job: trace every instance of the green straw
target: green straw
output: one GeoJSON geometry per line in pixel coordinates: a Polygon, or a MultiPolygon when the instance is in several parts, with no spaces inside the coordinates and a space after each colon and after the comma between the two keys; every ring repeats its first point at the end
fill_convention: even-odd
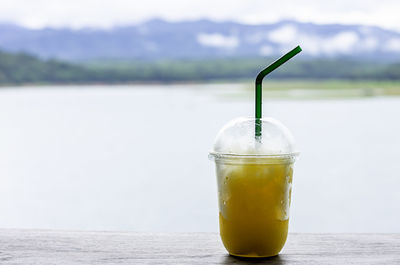
{"type": "Polygon", "coordinates": [[[303,50],[300,48],[302,47],[298,46],[293,49],[278,59],[263,70],[257,75],[255,83],[255,88],[256,92],[255,99],[255,115],[256,119],[255,134],[256,138],[259,139],[261,138],[261,132],[262,128],[261,124],[262,112],[262,82],[264,77],[273,71],[293,57],[297,54],[303,50]]]}

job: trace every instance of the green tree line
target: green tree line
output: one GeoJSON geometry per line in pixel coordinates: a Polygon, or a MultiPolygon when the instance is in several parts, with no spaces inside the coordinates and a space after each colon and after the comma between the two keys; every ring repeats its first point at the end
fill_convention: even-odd
{"type": "MultiPolygon", "coordinates": [[[[22,53],[13,54],[0,51],[0,85],[10,85],[52,83],[64,84],[73,83],[117,83],[140,82],[172,82],[253,79],[261,69],[270,63],[273,59],[259,58],[235,58],[191,60],[129,61],[97,61],[82,63],[69,63],[56,60],[42,60],[30,55],[22,53]]],[[[307,60],[293,60],[271,74],[271,78],[282,79],[334,79],[357,80],[400,80],[400,63],[394,64],[378,64],[346,59],[312,59],[307,60]]]]}

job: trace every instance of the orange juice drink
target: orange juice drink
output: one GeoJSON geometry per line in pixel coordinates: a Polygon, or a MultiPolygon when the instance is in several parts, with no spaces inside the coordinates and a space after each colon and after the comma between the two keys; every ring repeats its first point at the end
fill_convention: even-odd
{"type": "Polygon", "coordinates": [[[237,256],[252,257],[265,257],[277,255],[283,247],[287,238],[289,214],[288,214],[290,202],[292,182],[292,165],[289,161],[267,160],[262,164],[227,164],[220,162],[216,165],[218,188],[220,234],[224,245],[230,254],[237,256]]]}
{"type": "Polygon", "coordinates": [[[294,147],[294,141],[289,131],[279,122],[271,118],[262,119],[261,124],[263,132],[262,137],[254,138],[254,118],[239,118],[227,124],[219,133],[209,157],[215,161],[218,189],[219,217],[220,236],[225,247],[231,255],[246,257],[266,257],[278,255],[286,241],[288,233],[289,211],[291,199],[293,168],[294,161],[297,154],[294,147]]]}

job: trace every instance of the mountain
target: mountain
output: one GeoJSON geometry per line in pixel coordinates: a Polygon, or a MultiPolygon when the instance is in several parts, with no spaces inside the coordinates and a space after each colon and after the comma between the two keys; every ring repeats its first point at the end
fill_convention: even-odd
{"type": "Polygon", "coordinates": [[[346,57],[384,61],[400,61],[400,33],[373,26],[355,25],[301,23],[293,20],[286,20],[271,24],[255,25],[249,25],[232,22],[215,22],[207,20],[176,22],[169,22],[162,20],[156,19],[134,26],[122,26],[109,29],[101,29],[87,28],[76,30],[65,28],[54,28],[30,29],[19,26],[7,24],[0,24],[0,50],[12,52],[25,52],[44,58],[54,58],[71,61],[78,61],[104,59],[126,60],[135,59],[147,60],[164,59],[183,59],[242,57],[276,56],[299,44],[303,47],[303,57],[346,57]]]}

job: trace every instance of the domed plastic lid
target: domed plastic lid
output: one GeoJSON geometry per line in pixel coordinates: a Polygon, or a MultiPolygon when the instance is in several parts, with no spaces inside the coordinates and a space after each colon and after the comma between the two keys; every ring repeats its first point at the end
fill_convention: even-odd
{"type": "Polygon", "coordinates": [[[278,162],[289,161],[293,162],[298,153],[295,147],[294,139],[289,130],[280,122],[272,118],[261,118],[261,136],[255,137],[256,118],[238,118],[231,121],[224,126],[217,135],[213,149],[210,153],[210,159],[216,160],[241,160],[246,159],[246,164],[250,160],[257,162],[280,161],[278,162]]]}

